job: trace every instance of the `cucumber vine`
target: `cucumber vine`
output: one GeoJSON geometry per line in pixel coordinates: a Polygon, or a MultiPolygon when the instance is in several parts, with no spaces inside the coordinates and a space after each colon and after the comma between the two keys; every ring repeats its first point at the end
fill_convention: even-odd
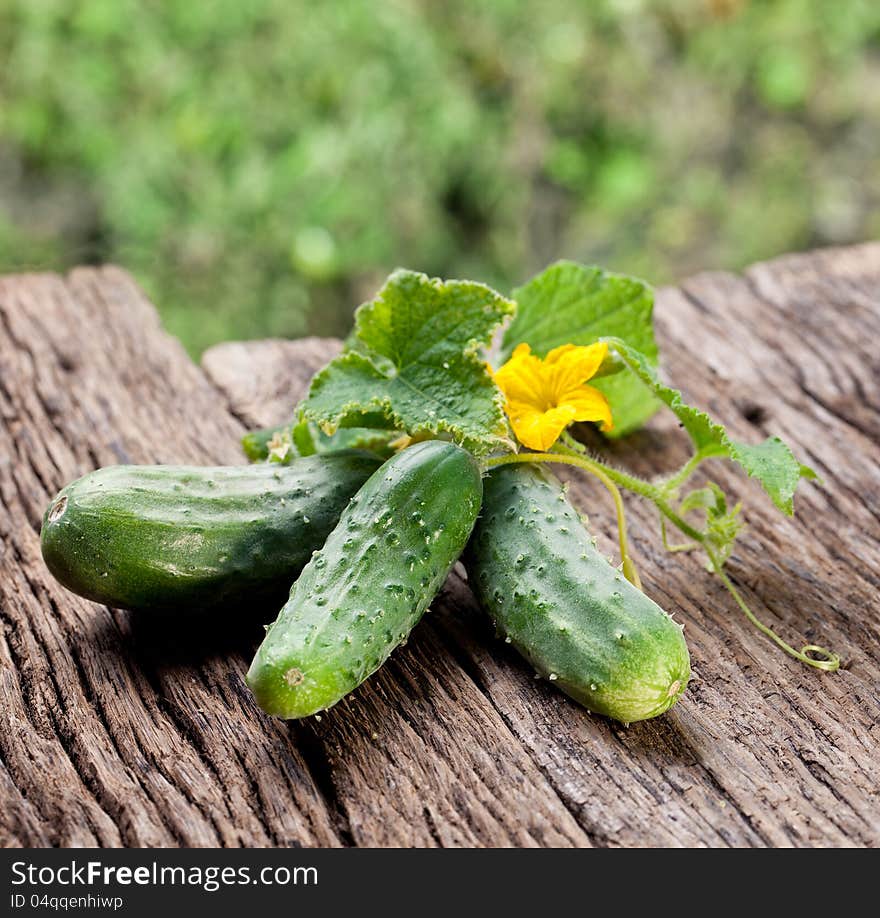
{"type": "Polygon", "coordinates": [[[653,503],[658,508],[664,545],[670,551],[704,549],[708,569],[716,574],[750,622],[788,654],[806,665],[829,672],[839,670],[840,658],[836,653],[816,644],[806,644],[798,651],[755,615],[725,571],[724,565],[743,526],[738,517],[740,506],[727,511],[725,495],[715,482],[680,496],[680,491],[704,459],[696,453],[676,472],[658,482],[652,482],[613,467],[588,454],[585,447],[566,431],[550,453],[521,452],[492,457],[485,464],[490,468],[513,463],[560,463],[578,468],[598,478],[611,493],[615,505],[622,573],[633,585],[642,590],[637,569],[629,551],[624,507],[618,485],[653,503]],[[691,541],[687,544],[670,546],[666,537],[666,521],[671,523],[691,541]],[[706,518],[703,528],[697,528],[683,517],[692,510],[704,510],[706,518]]]}
{"type": "Polygon", "coordinates": [[[790,656],[815,669],[834,672],[840,665],[838,654],[813,643],[796,650],[754,614],[723,568],[743,527],[739,505],[730,506],[722,489],[713,482],[689,489],[691,478],[707,458],[726,459],[757,480],[778,510],[792,516],[799,481],[817,477],[780,438],[771,436],[758,445],[737,440],[700,409],[686,403],[680,392],[661,381],[656,371],[659,355],[652,324],[653,292],[643,281],[562,260],[547,268],[507,298],[481,284],[465,281],[442,281],[406,270],[395,270],[373,300],[360,306],[346,350],[317,374],[299,411],[298,432],[319,431],[319,438],[305,437],[309,449],[322,450],[354,428],[361,430],[347,445],[360,444],[364,435],[383,436],[386,449],[427,438],[452,439],[490,467],[517,462],[552,462],[576,467],[600,479],[615,503],[622,570],[628,580],[640,588],[639,572],[629,551],[622,488],[654,504],[658,511],[663,545],[672,552],[700,550],[748,620],[790,656]],[[673,412],[692,441],[693,453],[676,473],[651,481],[615,468],[588,451],[567,432],[574,422],[595,421],[607,437],[621,436],[639,428],[662,405],[673,412]],[[500,342],[500,364],[496,370],[485,359],[484,349],[506,323],[500,342]],[[685,541],[670,541],[670,530],[675,530],[685,541]]]}

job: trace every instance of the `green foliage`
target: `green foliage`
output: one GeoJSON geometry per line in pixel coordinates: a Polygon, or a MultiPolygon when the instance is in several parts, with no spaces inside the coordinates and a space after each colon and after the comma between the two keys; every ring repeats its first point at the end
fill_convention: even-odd
{"type": "Polygon", "coordinates": [[[270,461],[288,465],[297,457],[306,457],[320,453],[330,453],[351,449],[367,450],[385,459],[393,453],[390,445],[399,435],[394,431],[353,428],[341,429],[329,436],[305,419],[269,428],[258,429],[250,431],[242,437],[241,444],[245,456],[252,462],[270,461]]]}
{"type": "Polygon", "coordinates": [[[194,351],[225,337],[345,332],[352,310],[396,264],[409,264],[436,276],[469,276],[507,291],[558,256],[600,263],[663,282],[706,267],[733,267],[786,250],[878,234],[880,115],[875,87],[880,75],[880,5],[872,0],[654,0],[552,0],[527,6],[506,0],[307,3],[303,0],[166,0],[4,0],[0,13],[0,271],[108,259],[131,268],[163,311],[166,322],[194,351]]]}
{"type": "Polygon", "coordinates": [[[613,347],[628,366],[678,418],[682,426],[690,436],[697,456],[701,458],[726,457],[741,466],[749,476],[758,480],[775,505],[786,514],[792,515],[794,494],[801,478],[816,478],[816,472],[798,461],[788,446],[778,437],[769,437],[759,445],[750,445],[731,439],[723,426],[713,420],[704,412],[684,402],[679,391],[660,382],[655,369],[644,356],[620,341],[614,341],[613,347]]]}
{"type": "Polygon", "coordinates": [[[487,452],[505,439],[507,427],[503,410],[503,398],[480,354],[480,346],[488,344],[494,330],[514,311],[514,304],[483,284],[466,281],[442,281],[402,269],[393,273],[374,299],[358,308],[353,346],[314,377],[303,410],[306,417],[320,424],[328,434],[340,427],[385,427],[414,436],[446,433],[478,455],[487,452]]]}
{"type": "MultiPolygon", "coordinates": [[[[516,315],[504,334],[502,359],[507,359],[518,344],[526,341],[538,356],[544,357],[551,349],[565,344],[588,345],[601,338],[612,336],[620,338],[655,364],[658,352],[653,330],[652,317],[654,298],[651,288],[637,279],[608,273],[597,267],[586,267],[573,262],[561,261],[550,266],[512,294],[517,306],[516,315]]],[[[610,403],[614,420],[613,436],[622,436],[640,427],[660,404],[633,372],[624,367],[620,371],[601,379],[590,380],[592,385],[604,392],[610,403]]]]}

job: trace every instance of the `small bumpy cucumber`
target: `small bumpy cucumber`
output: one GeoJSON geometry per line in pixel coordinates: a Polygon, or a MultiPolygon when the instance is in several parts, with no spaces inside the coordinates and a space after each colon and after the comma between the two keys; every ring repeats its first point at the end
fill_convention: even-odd
{"type": "Polygon", "coordinates": [[[485,480],[483,510],[465,556],[470,585],[502,636],[509,640],[541,674],[589,710],[628,723],[657,716],[673,705],[683,693],[690,676],[689,655],[680,625],[611,566],[596,548],[576,509],[567,501],[561,482],[537,466],[517,465],[498,468],[485,480]]]}
{"type": "Polygon", "coordinates": [[[376,469],[380,461],[367,453],[353,452],[295,460],[288,467],[270,464],[235,467],[113,466],[100,469],[68,485],[53,499],[44,517],[41,538],[43,557],[54,576],[71,591],[106,605],[142,612],[214,612],[244,606],[255,611],[282,604],[292,580],[333,528],[351,497],[376,469]]]}
{"type": "Polygon", "coordinates": [[[417,623],[465,546],[481,504],[482,484],[479,466],[467,452],[445,441],[427,441],[410,447],[387,461],[354,497],[325,544],[303,570],[275,624],[271,626],[248,672],[247,681],[261,707],[268,713],[288,719],[304,717],[331,707],[375,672],[417,623]]]}

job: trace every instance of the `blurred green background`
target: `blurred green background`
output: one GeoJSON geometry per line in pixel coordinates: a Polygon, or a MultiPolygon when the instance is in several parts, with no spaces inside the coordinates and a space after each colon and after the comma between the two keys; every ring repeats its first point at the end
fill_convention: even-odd
{"type": "Polygon", "coordinates": [[[160,308],[166,323],[194,353],[223,338],[346,332],[352,311],[395,265],[489,281],[505,291],[557,257],[571,257],[665,282],[704,268],[734,268],[781,252],[880,236],[880,3],[875,0],[540,0],[332,2],[297,0],[0,0],[0,271],[67,266],[111,260],[130,268],[160,308]]]}

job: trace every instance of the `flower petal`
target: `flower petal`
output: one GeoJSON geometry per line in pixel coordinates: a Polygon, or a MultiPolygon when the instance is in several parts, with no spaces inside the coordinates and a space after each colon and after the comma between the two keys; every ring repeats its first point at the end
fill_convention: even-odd
{"type": "Polygon", "coordinates": [[[557,362],[566,355],[577,349],[578,346],[569,343],[557,347],[549,351],[543,361],[548,364],[553,364],[557,362]]]}
{"type": "Polygon", "coordinates": [[[532,355],[527,344],[521,344],[515,349],[513,356],[493,374],[495,380],[509,402],[523,402],[540,409],[546,406],[544,394],[546,389],[544,376],[546,372],[541,360],[532,355]]]}
{"type": "Polygon", "coordinates": [[[545,363],[550,374],[549,380],[556,403],[564,401],[563,394],[580,386],[595,375],[607,355],[608,345],[604,341],[587,346],[564,345],[550,351],[545,359],[545,363]]]}
{"type": "Polygon", "coordinates": [[[540,451],[546,451],[554,444],[564,430],[575,418],[575,409],[567,405],[544,411],[540,411],[530,404],[514,402],[508,404],[508,413],[514,432],[521,443],[528,448],[540,451]]]}
{"type": "Polygon", "coordinates": [[[577,421],[600,421],[603,430],[610,430],[613,426],[613,420],[609,402],[603,393],[591,386],[581,386],[563,394],[561,401],[565,407],[571,408],[574,413],[573,419],[577,421]]]}

